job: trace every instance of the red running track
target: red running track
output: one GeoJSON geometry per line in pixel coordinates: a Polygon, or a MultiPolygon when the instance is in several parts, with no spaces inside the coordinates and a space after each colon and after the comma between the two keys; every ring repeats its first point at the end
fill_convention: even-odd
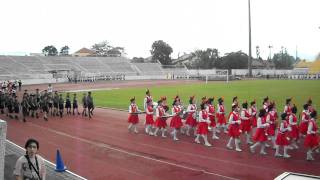
{"type": "MultiPolygon", "coordinates": [[[[209,148],[194,143],[193,138],[180,135],[180,141],[174,142],[171,137],[165,138],[149,136],[144,134],[142,125],[139,126],[140,134],[129,133],[127,129],[127,113],[113,110],[101,109],[96,109],[93,119],[84,118],[80,116],[66,115],[63,119],[57,118],[50,118],[48,123],[41,119],[28,119],[27,124],[16,120],[8,119],[8,139],[23,147],[27,138],[33,137],[40,141],[40,154],[49,160],[55,162],[55,155],[57,148],[61,151],[64,162],[70,170],[89,179],[192,179],[272,179],[278,175],[285,171],[290,171],[309,174],[320,175],[319,166],[320,168],[319,156],[316,157],[316,161],[312,162],[305,161],[305,149],[296,150],[289,153],[294,157],[290,159],[278,159],[273,157],[274,151],[268,148],[269,155],[265,156],[249,153],[247,145],[241,145],[244,151],[239,153],[225,148],[227,136],[223,133],[220,140],[212,141],[213,147],[209,148]]],[[[1,116],[2,120],[8,117],[1,116]]],[[[145,119],[141,115],[139,119],[145,119]]]]}

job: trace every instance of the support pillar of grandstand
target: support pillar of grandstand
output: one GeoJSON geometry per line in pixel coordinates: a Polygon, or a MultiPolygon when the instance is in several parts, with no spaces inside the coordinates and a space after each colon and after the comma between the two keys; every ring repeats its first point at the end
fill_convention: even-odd
{"type": "Polygon", "coordinates": [[[7,125],[6,121],[4,121],[0,119],[0,179],[4,179],[4,167],[5,153],[6,139],[7,125]]]}

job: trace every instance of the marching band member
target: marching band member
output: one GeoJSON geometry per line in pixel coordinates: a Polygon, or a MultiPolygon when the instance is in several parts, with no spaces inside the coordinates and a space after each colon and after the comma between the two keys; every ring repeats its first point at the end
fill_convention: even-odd
{"type": "Polygon", "coordinates": [[[139,121],[138,113],[141,111],[138,109],[138,107],[135,102],[135,97],[134,97],[130,99],[131,104],[129,106],[129,115],[128,120],[129,124],[128,129],[130,133],[132,129],[133,129],[135,133],[138,133],[137,126],[137,125],[139,121]]]}
{"type": "Polygon", "coordinates": [[[191,96],[189,100],[189,104],[186,112],[188,113],[186,121],[186,123],[185,123],[187,127],[186,134],[188,136],[190,136],[190,129],[193,129],[194,131],[194,135],[196,135],[196,129],[195,131],[197,123],[196,120],[196,113],[197,107],[195,103],[195,97],[193,96],[191,96]]]}
{"type": "Polygon", "coordinates": [[[267,137],[265,131],[265,130],[269,125],[270,124],[266,122],[266,111],[265,109],[261,109],[259,112],[259,116],[257,120],[257,129],[253,138],[253,139],[256,143],[254,145],[250,146],[250,150],[253,154],[255,152],[255,148],[259,145],[261,145],[260,155],[266,155],[267,153],[265,151],[265,142],[267,141],[267,137]]]}
{"type": "Polygon", "coordinates": [[[256,104],[256,100],[255,100],[250,103],[251,107],[249,109],[249,114],[251,115],[251,119],[249,120],[251,120],[252,128],[252,133],[256,133],[255,132],[257,125],[257,119],[256,115],[257,113],[256,104]]]}
{"type": "Polygon", "coordinates": [[[297,144],[297,141],[299,137],[299,130],[297,124],[297,116],[296,118],[297,107],[294,105],[291,110],[291,112],[288,119],[289,119],[289,124],[291,128],[291,131],[289,132],[289,136],[292,140],[292,147],[296,149],[298,149],[299,148],[297,144]]]}
{"type": "MultiPolygon", "coordinates": [[[[223,129],[224,127],[224,133],[228,133],[227,130],[226,122],[225,113],[224,101],[222,97],[221,96],[218,100],[217,111],[217,116],[218,120],[217,127],[218,129],[222,127],[223,129]]],[[[221,131],[217,130],[218,133],[221,131]]]]}
{"type": "Polygon", "coordinates": [[[152,128],[153,124],[154,124],[153,115],[153,101],[151,99],[147,99],[146,104],[147,102],[147,106],[145,110],[146,114],[145,132],[150,135],[153,135],[152,130],[151,132],[152,128]]]}
{"type": "Polygon", "coordinates": [[[201,107],[201,111],[199,113],[199,118],[198,122],[197,135],[195,139],[195,142],[199,144],[200,144],[200,139],[199,141],[200,135],[204,140],[205,144],[204,145],[209,147],[212,146],[208,141],[207,137],[208,131],[208,125],[210,122],[207,111],[205,109],[205,104],[203,103],[199,106],[201,107]]]}
{"type": "Polygon", "coordinates": [[[264,98],[263,101],[263,109],[265,109],[267,113],[268,111],[269,101],[269,97],[268,96],[264,98]]]}
{"type": "Polygon", "coordinates": [[[166,123],[167,117],[164,117],[169,115],[165,112],[164,106],[163,108],[164,104],[164,99],[166,99],[167,98],[163,97],[158,101],[158,106],[156,110],[156,118],[157,118],[155,122],[155,125],[156,129],[154,133],[152,134],[155,136],[157,136],[157,133],[160,129],[162,132],[162,137],[166,137],[165,133],[167,124],[166,123]]]}
{"type": "Polygon", "coordinates": [[[239,112],[239,108],[237,104],[234,104],[232,107],[232,112],[229,117],[229,129],[228,133],[230,137],[229,142],[228,140],[227,148],[229,149],[233,149],[233,147],[231,145],[233,138],[235,141],[235,145],[236,149],[235,150],[239,152],[243,151],[240,148],[240,136],[241,132],[240,127],[241,122],[239,112]]]}
{"type": "MultiPolygon", "coordinates": [[[[269,128],[268,126],[266,130],[268,136],[271,140],[273,145],[273,149],[277,148],[276,147],[276,142],[275,144],[276,137],[275,139],[276,129],[276,125],[278,116],[275,107],[275,102],[272,102],[268,107],[268,111],[267,115],[266,120],[269,124],[269,128]]],[[[268,147],[267,143],[266,146],[267,147],[268,147]]]]}
{"type": "Polygon", "coordinates": [[[313,151],[319,148],[319,138],[317,134],[318,132],[318,127],[316,121],[317,115],[317,111],[313,110],[310,115],[311,118],[310,119],[308,125],[307,135],[304,142],[305,147],[308,148],[307,155],[307,160],[309,161],[313,161],[314,159],[312,155],[313,151]]]}
{"type": "Polygon", "coordinates": [[[310,117],[310,113],[309,108],[310,110],[310,106],[309,104],[305,104],[303,107],[304,110],[302,111],[302,115],[299,127],[300,132],[302,136],[306,136],[307,135],[308,125],[310,117]]]}
{"type": "Polygon", "coordinates": [[[182,112],[182,110],[180,104],[180,100],[179,96],[176,96],[172,105],[173,105],[172,112],[173,117],[172,118],[170,123],[170,127],[173,128],[173,132],[172,133],[174,142],[175,141],[180,140],[177,137],[177,133],[182,126],[182,120],[180,116],[182,112]]]}
{"type": "Polygon", "coordinates": [[[250,118],[251,120],[251,115],[247,109],[248,107],[248,103],[246,102],[245,101],[242,105],[242,110],[240,116],[241,114],[241,127],[240,125],[242,133],[245,133],[246,135],[246,140],[247,144],[253,144],[253,142],[251,140],[251,123],[250,118]]]}
{"type": "Polygon", "coordinates": [[[153,105],[153,100],[151,94],[150,95],[150,91],[148,88],[146,91],[146,97],[145,95],[143,106],[145,110],[146,111],[148,104],[147,100],[148,101],[152,101],[151,102],[153,105]]]}
{"type": "Polygon", "coordinates": [[[236,95],[234,98],[233,96],[232,104],[231,108],[232,107],[235,105],[239,106],[237,105],[239,105],[238,101],[238,97],[236,95]]]}
{"type": "Polygon", "coordinates": [[[219,139],[219,138],[216,134],[216,126],[215,113],[215,109],[213,104],[214,98],[209,98],[207,102],[207,105],[206,110],[208,114],[210,122],[209,127],[213,128],[212,129],[212,139],[219,139]]]}
{"type": "Polygon", "coordinates": [[[287,113],[288,116],[291,112],[292,108],[292,107],[291,103],[292,99],[293,98],[287,98],[286,100],[286,104],[284,108],[284,113],[287,113]]]}
{"type": "Polygon", "coordinates": [[[280,146],[283,146],[284,152],[283,157],[285,158],[289,158],[291,157],[287,152],[289,148],[288,145],[289,147],[289,131],[291,131],[291,129],[289,125],[286,120],[287,118],[287,113],[282,113],[281,116],[281,120],[282,120],[280,125],[276,140],[276,148],[275,157],[282,157],[282,156],[279,152],[280,146]]]}

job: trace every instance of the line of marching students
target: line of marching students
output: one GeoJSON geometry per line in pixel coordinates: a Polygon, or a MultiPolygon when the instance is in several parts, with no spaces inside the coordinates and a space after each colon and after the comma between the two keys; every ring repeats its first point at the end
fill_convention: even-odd
{"type": "MultiPolygon", "coordinates": [[[[21,101],[18,100],[18,96],[10,91],[0,90],[0,113],[5,114],[12,119],[14,118],[18,120],[20,115],[24,123],[27,117],[35,118],[39,118],[42,113],[43,115],[43,119],[48,122],[48,116],[51,115],[52,117],[57,116],[62,118],[64,114],[64,109],[66,109],[67,115],[80,115],[78,108],[78,103],[77,94],[74,92],[72,100],[70,93],[66,93],[65,99],[62,94],[57,91],[53,92],[51,87],[41,92],[37,88],[35,93],[29,93],[27,89],[24,92],[21,101]]],[[[90,119],[93,115],[93,110],[94,108],[93,99],[90,92],[83,94],[82,101],[83,110],[82,112],[82,116],[89,116],[90,119]]]]}
{"type": "Polygon", "coordinates": [[[166,97],[161,97],[158,102],[154,102],[148,89],[144,101],[144,111],[139,110],[134,97],[130,99],[128,123],[129,121],[128,131],[138,133],[137,125],[139,122],[139,114],[145,113],[145,133],[152,136],[157,136],[161,131],[161,136],[165,138],[168,126],[172,129],[170,133],[174,141],[178,141],[178,134],[184,134],[189,137],[192,130],[196,143],[200,144],[200,138],[204,140],[204,145],[209,147],[213,145],[209,144],[208,136],[211,131],[213,140],[219,140],[218,134],[222,131],[230,137],[225,148],[232,149],[238,152],[242,152],[241,145],[240,136],[245,136],[245,140],[249,147],[251,153],[255,153],[256,148],[260,145],[260,155],[267,155],[265,148],[270,147],[275,150],[275,157],[291,158],[287,150],[298,149],[298,142],[304,140],[304,145],[308,150],[306,159],[310,161],[314,160],[313,155],[314,151],[319,152],[319,134],[316,121],[317,117],[317,112],[312,106],[312,100],[310,99],[303,106],[303,110],[301,114],[301,120],[298,122],[297,111],[297,107],[291,104],[292,98],[287,98],[283,113],[279,114],[282,121],[278,122],[278,115],[275,102],[271,102],[268,97],[264,98],[262,108],[257,111],[256,101],[242,103],[240,108],[237,96],[233,98],[232,109],[229,115],[226,115],[224,100],[222,97],[218,99],[218,103],[215,110],[214,102],[214,98],[209,98],[203,97],[199,111],[197,106],[195,96],[190,97],[188,107],[184,108],[181,103],[179,96],[174,97],[172,105],[171,113],[169,113],[169,108],[166,97]],[[166,124],[169,118],[171,118],[170,124],[166,124]],[[279,152],[283,148],[283,154],[279,152]]]}

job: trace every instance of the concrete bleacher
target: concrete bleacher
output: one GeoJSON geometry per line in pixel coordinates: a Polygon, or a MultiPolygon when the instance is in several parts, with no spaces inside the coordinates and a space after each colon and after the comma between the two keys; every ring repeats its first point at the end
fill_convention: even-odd
{"type": "Polygon", "coordinates": [[[134,65],[138,68],[141,73],[141,74],[146,75],[163,75],[164,73],[162,69],[160,64],[156,63],[134,63],[134,65]]]}

